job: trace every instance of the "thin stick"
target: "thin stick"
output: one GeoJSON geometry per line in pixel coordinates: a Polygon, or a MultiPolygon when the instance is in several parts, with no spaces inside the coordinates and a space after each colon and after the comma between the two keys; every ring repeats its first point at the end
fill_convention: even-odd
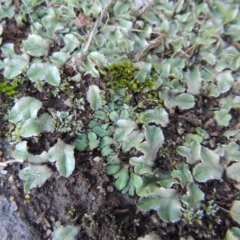
{"type": "Polygon", "coordinates": [[[102,21],[103,15],[106,10],[110,4],[111,2],[111,0],[110,0],[101,12],[100,15],[94,24],[94,25],[89,35],[88,40],[89,41],[87,41],[82,54],[83,54],[83,56],[88,54],[88,50],[93,38],[97,32],[97,29],[102,21]]]}
{"type": "Polygon", "coordinates": [[[102,20],[104,13],[109,6],[111,2],[111,0],[109,0],[109,1],[104,8],[103,10],[102,8],[100,15],[97,20],[96,20],[92,29],[90,33],[87,41],[82,53],[79,53],[73,56],[67,64],[67,65],[71,67],[75,70],[76,70],[78,65],[81,65],[83,60],[85,59],[88,54],[88,50],[93,39],[97,32],[97,30],[99,26],[102,21],[102,20]]]}
{"type": "MultiPolygon", "coordinates": [[[[112,28],[111,27],[115,29],[122,29],[135,32],[143,32],[143,33],[148,31],[138,29],[130,28],[123,27],[115,25],[109,25],[108,28],[112,28]]],[[[151,31],[152,34],[159,34],[159,31],[151,31]]]]}
{"type": "Polygon", "coordinates": [[[157,47],[161,44],[162,44],[162,37],[160,37],[162,36],[158,37],[151,43],[138,52],[135,56],[134,59],[135,62],[138,62],[139,60],[145,52],[149,50],[157,47]]]}
{"type": "Polygon", "coordinates": [[[8,164],[18,162],[22,163],[25,161],[23,160],[11,160],[4,162],[0,162],[0,166],[6,167],[8,164]]]}

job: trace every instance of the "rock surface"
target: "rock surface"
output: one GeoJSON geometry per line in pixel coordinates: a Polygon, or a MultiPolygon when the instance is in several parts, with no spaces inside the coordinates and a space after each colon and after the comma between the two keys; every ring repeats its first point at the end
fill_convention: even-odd
{"type": "Polygon", "coordinates": [[[1,195],[0,196],[0,232],[1,240],[32,240],[32,239],[36,240],[41,239],[35,234],[34,234],[33,230],[27,221],[24,220],[19,217],[19,214],[17,210],[17,206],[16,202],[6,198],[5,196],[1,195]]]}

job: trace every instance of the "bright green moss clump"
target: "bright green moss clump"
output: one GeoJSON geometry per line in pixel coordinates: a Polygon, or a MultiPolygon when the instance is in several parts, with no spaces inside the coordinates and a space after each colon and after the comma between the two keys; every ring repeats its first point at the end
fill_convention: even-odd
{"type": "Polygon", "coordinates": [[[8,96],[14,96],[16,94],[16,90],[19,85],[19,84],[21,81],[22,80],[18,79],[16,80],[11,84],[6,81],[0,82],[0,92],[1,92],[7,95],[8,96]]]}
{"type": "Polygon", "coordinates": [[[134,82],[134,68],[133,63],[129,62],[130,61],[125,61],[121,63],[115,63],[110,65],[108,69],[108,79],[107,86],[109,86],[114,89],[119,88],[126,88],[128,87],[130,83],[134,82]]]}
{"type": "MultiPolygon", "coordinates": [[[[142,92],[144,90],[143,89],[147,88],[151,89],[155,86],[155,82],[153,77],[154,76],[148,75],[143,83],[140,83],[140,81],[134,77],[134,71],[138,71],[138,69],[134,69],[134,66],[132,62],[128,61],[123,61],[125,62],[111,64],[108,68],[107,75],[107,86],[113,89],[117,89],[122,88],[127,89],[129,94],[142,92]]],[[[154,72],[153,70],[153,75],[154,75],[155,70],[154,72]]]]}

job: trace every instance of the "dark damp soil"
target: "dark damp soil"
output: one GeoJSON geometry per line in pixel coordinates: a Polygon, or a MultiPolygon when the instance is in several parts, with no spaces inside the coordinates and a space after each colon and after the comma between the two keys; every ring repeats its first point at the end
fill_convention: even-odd
{"type": "MultiPolygon", "coordinates": [[[[30,239],[51,239],[51,234],[56,226],[71,224],[80,226],[80,231],[76,239],[104,239],[108,240],[115,239],[136,239],[152,231],[156,231],[162,239],[177,240],[183,237],[192,236],[196,239],[209,239],[204,237],[197,237],[196,230],[209,233],[213,230],[216,235],[211,235],[211,239],[222,240],[227,229],[232,223],[225,212],[220,210],[218,215],[225,220],[218,224],[215,218],[205,220],[203,225],[187,225],[183,221],[173,224],[167,224],[161,221],[155,211],[144,213],[137,208],[137,197],[131,197],[121,194],[114,186],[113,178],[106,175],[104,171],[104,160],[98,151],[75,152],[76,167],[72,175],[68,178],[60,177],[57,173],[40,188],[32,189],[30,197],[24,195],[23,188],[24,182],[19,179],[18,172],[26,166],[26,164],[15,163],[6,167],[7,173],[0,178],[0,203],[1,219],[4,223],[0,229],[0,234],[5,240],[30,239]]],[[[163,129],[165,141],[156,160],[156,166],[165,171],[170,171],[185,160],[176,153],[176,146],[183,142],[182,136],[177,131],[179,124],[191,132],[197,122],[188,120],[197,118],[197,108],[190,113],[180,112],[170,116],[172,125],[163,129]],[[187,114],[191,114],[191,119],[187,114]]],[[[233,189],[230,183],[213,181],[206,184],[199,184],[202,191],[206,193],[206,201],[214,198],[221,207],[229,210],[230,204],[228,197],[238,192],[233,189]]],[[[65,141],[72,141],[71,137],[63,134],[50,133],[41,135],[38,141],[28,140],[29,151],[33,153],[38,154],[55,144],[59,136],[65,141]]],[[[50,107],[60,110],[67,110],[63,103],[66,97],[63,92],[60,98],[51,97],[51,92],[35,93],[32,86],[25,82],[27,94],[32,95],[42,101],[44,111],[50,107]]],[[[10,151],[12,147],[9,143],[9,139],[2,133],[0,142],[1,162],[11,159],[10,151]]],[[[89,79],[80,89],[74,89],[74,93],[84,98],[89,79]]],[[[2,132],[8,132],[10,125],[2,117],[2,132]]],[[[86,123],[91,115],[89,108],[86,104],[86,123]]],[[[11,103],[11,99],[2,95],[2,101],[11,103]]],[[[5,105],[9,106],[3,109],[6,114],[11,105],[5,105]]],[[[95,82],[100,80],[90,79],[95,82]]],[[[174,188],[180,188],[177,184],[174,188]]],[[[183,189],[178,189],[183,192],[183,189]]]]}
{"type": "MultiPolygon", "coordinates": [[[[216,218],[205,218],[202,225],[192,225],[186,224],[182,221],[172,224],[167,224],[161,221],[155,211],[141,212],[137,207],[138,198],[125,195],[115,189],[113,179],[105,174],[104,159],[99,158],[100,155],[98,151],[80,153],[75,151],[76,167],[72,175],[68,178],[60,177],[57,173],[40,188],[32,189],[30,196],[25,195],[23,189],[24,182],[19,179],[18,174],[20,170],[24,168],[27,164],[14,163],[0,169],[0,235],[2,240],[26,240],[51,239],[51,234],[56,226],[70,224],[79,226],[80,230],[77,239],[109,240],[122,239],[132,240],[142,237],[154,230],[164,240],[177,240],[192,236],[197,240],[205,239],[222,240],[228,228],[235,226],[226,212],[220,209],[218,214],[222,221],[218,223],[216,218]],[[196,231],[207,233],[212,237],[201,237],[196,231]]],[[[178,111],[170,115],[170,124],[163,130],[165,142],[156,159],[156,166],[165,171],[171,171],[181,162],[186,161],[176,153],[176,147],[183,142],[183,136],[180,127],[188,132],[193,132],[197,125],[204,127],[214,138],[214,143],[208,143],[210,147],[215,148],[218,142],[227,142],[221,136],[224,129],[218,128],[210,122],[212,112],[208,111],[209,106],[214,106],[215,102],[202,96],[198,98],[196,107],[190,111],[178,111]],[[206,107],[206,99],[208,102],[206,107]]],[[[71,93],[80,98],[85,96],[87,88],[92,83],[101,86],[101,79],[92,79],[88,75],[80,87],[75,86],[67,92],[60,92],[60,98],[54,97],[50,90],[39,92],[26,80],[18,91],[18,97],[25,96],[33,96],[43,102],[43,108],[46,112],[49,107],[61,111],[68,109],[64,102],[71,93]]],[[[238,193],[231,182],[210,181],[205,184],[199,184],[200,189],[206,194],[206,200],[215,199],[216,203],[224,209],[229,209],[231,205],[231,197],[238,193]]],[[[11,148],[9,130],[12,126],[4,117],[13,104],[14,100],[0,93],[0,104],[1,108],[0,117],[0,163],[11,159],[11,148]]],[[[65,134],[49,133],[41,136],[37,141],[28,139],[29,152],[38,154],[54,145],[60,136],[65,142],[71,142],[72,138],[65,134]]],[[[11,42],[18,44],[26,35],[29,29],[17,29],[13,21],[7,21],[3,36],[3,43],[11,42]],[[9,33],[8,29],[12,29],[13,34],[9,33]]],[[[87,123],[92,113],[86,103],[83,122],[87,123]]],[[[236,112],[231,124],[237,124],[240,114],[236,112]]],[[[73,74],[68,69],[64,74],[73,74]]],[[[183,189],[178,189],[183,192],[183,189]]]]}

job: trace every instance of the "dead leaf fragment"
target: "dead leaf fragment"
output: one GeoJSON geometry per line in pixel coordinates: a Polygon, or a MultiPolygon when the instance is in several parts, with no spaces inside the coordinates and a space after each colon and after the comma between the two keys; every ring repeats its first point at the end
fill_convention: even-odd
{"type": "Polygon", "coordinates": [[[145,52],[151,49],[158,47],[162,42],[162,38],[161,36],[157,38],[152,42],[137,53],[134,58],[135,62],[138,62],[139,60],[145,52]]]}
{"type": "Polygon", "coordinates": [[[72,21],[76,24],[76,25],[82,28],[87,27],[88,27],[91,22],[93,21],[91,17],[85,16],[81,11],[78,15],[78,17],[72,21]]]}

